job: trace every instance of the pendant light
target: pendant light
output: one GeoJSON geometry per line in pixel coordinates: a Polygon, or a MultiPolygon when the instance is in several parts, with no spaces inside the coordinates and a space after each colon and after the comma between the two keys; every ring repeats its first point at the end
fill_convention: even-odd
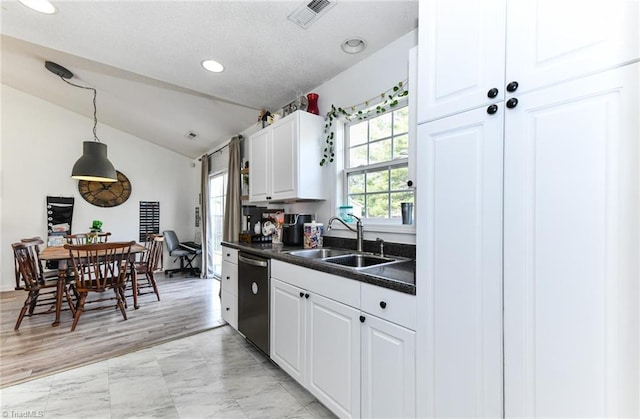
{"type": "Polygon", "coordinates": [[[48,70],[57,75],[66,83],[72,86],[93,91],[93,116],[94,122],[93,131],[94,141],[83,141],[83,155],[76,162],[73,167],[71,177],[75,179],[82,180],[106,182],[113,182],[117,181],[116,171],[114,167],[107,157],[107,148],[106,144],[101,143],[97,136],[97,115],[96,100],[97,92],[94,88],[82,86],[72,83],[67,80],[73,77],[73,73],[64,67],[50,61],[46,61],[45,66],[48,70]]]}

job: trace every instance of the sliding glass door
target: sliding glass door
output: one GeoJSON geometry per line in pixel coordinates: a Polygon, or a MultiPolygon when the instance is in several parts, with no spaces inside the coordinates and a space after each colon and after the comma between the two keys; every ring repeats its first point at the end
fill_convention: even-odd
{"type": "Polygon", "coordinates": [[[211,231],[213,260],[213,268],[214,276],[220,278],[221,274],[222,258],[221,244],[223,233],[224,212],[227,186],[227,171],[211,175],[209,179],[209,211],[211,231]]]}

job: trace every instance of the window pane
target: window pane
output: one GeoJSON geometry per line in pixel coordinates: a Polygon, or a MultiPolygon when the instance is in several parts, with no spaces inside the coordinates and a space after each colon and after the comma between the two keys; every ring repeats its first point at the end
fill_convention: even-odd
{"type": "Polygon", "coordinates": [[[383,194],[367,195],[367,218],[388,218],[388,210],[389,198],[388,194],[384,193],[383,194]]]}
{"type": "Polygon", "coordinates": [[[392,139],[378,141],[374,143],[370,143],[369,156],[369,164],[388,161],[392,159],[391,151],[392,139]]]}
{"type": "Polygon", "coordinates": [[[394,135],[397,135],[408,132],[408,107],[406,106],[394,112],[394,135]]]}
{"type": "Polygon", "coordinates": [[[349,127],[349,146],[354,146],[366,143],[368,139],[368,133],[367,131],[368,125],[366,121],[361,123],[356,124],[349,127]]]}
{"type": "Polygon", "coordinates": [[[391,218],[401,218],[401,202],[409,202],[414,203],[413,191],[406,191],[408,192],[391,193],[391,218]]]}
{"type": "Polygon", "coordinates": [[[390,170],[391,174],[390,190],[403,190],[408,188],[406,183],[408,178],[408,167],[403,167],[395,168],[390,170]]]}
{"type": "Polygon", "coordinates": [[[369,120],[370,134],[370,140],[374,140],[392,136],[391,128],[392,118],[391,113],[388,113],[375,118],[369,120]]]}
{"type": "Polygon", "coordinates": [[[376,192],[388,191],[389,183],[389,170],[384,170],[382,171],[372,172],[366,174],[366,181],[367,193],[376,192]]]}
{"type": "Polygon", "coordinates": [[[394,137],[394,145],[393,158],[407,158],[409,153],[408,148],[408,135],[406,134],[398,137],[394,137]]]}
{"type": "Polygon", "coordinates": [[[365,214],[365,195],[361,194],[363,195],[353,195],[348,197],[348,205],[350,205],[354,208],[352,213],[357,216],[360,216],[361,214],[365,214]]]}
{"type": "Polygon", "coordinates": [[[349,167],[355,167],[367,164],[367,145],[365,145],[352,148],[349,151],[349,167]]]}
{"type": "Polygon", "coordinates": [[[350,195],[356,193],[365,193],[365,174],[352,174],[348,176],[348,194],[350,195]]]}

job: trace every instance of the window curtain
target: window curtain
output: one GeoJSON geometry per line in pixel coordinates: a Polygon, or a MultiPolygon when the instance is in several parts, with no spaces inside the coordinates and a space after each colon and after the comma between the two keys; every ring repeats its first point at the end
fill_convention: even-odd
{"type": "Polygon", "coordinates": [[[223,232],[223,240],[228,241],[237,241],[239,236],[240,230],[242,212],[241,211],[241,179],[240,168],[241,160],[241,151],[240,146],[241,136],[234,136],[229,143],[229,159],[228,170],[227,197],[225,205],[225,212],[223,232]]]}
{"type": "Polygon", "coordinates": [[[209,156],[205,154],[201,158],[201,179],[200,202],[200,221],[202,242],[201,271],[201,278],[209,278],[213,277],[213,256],[212,251],[213,247],[211,241],[211,227],[209,217],[209,156]]]}

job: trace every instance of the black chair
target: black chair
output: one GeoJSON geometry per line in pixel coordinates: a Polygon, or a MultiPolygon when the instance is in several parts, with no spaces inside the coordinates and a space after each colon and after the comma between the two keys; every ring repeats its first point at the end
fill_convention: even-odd
{"type": "Polygon", "coordinates": [[[180,268],[176,269],[165,270],[165,275],[173,276],[174,273],[179,272],[187,272],[193,276],[199,276],[199,268],[193,266],[192,264],[195,258],[202,253],[201,247],[194,243],[180,242],[176,234],[173,230],[164,230],[163,234],[169,256],[175,257],[174,262],[180,259],[180,268]]]}

